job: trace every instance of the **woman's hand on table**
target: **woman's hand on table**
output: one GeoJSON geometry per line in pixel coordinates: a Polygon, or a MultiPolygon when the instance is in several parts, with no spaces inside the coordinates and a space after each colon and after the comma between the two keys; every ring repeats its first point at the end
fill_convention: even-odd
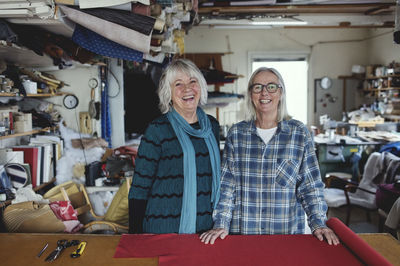
{"type": "Polygon", "coordinates": [[[219,237],[219,238],[224,239],[228,234],[228,233],[225,229],[221,228],[216,228],[218,229],[213,229],[208,231],[201,234],[200,237],[201,242],[205,243],[206,244],[214,244],[215,240],[219,237]]]}
{"type": "Polygon", "coordinates": [[[339,240],[335,233],[329,228],[325,228],[316,228],[318,229],[314,230],[313,235],[321,241],[325,240],[323,239],[325,238],[329,245],[335,245],[339,244],[339,240]]]}

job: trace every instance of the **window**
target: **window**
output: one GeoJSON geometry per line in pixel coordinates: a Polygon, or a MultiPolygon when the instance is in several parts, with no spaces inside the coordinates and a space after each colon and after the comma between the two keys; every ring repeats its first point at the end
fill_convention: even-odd
{"type": "Polygon", "coordinates": [[[264,57],[257,58],[257,55],[253,55],[251,59],[251,74],[259,67],[271,67],[277,69],[284,79],[286,90],[286,96],[288,111],[293,118],[307,124],[307,100],[308,96],[307,89],[307,72],[308,64],[305,56],[298,58],[289,58],[283,54],[278,56],[264,57]]]}

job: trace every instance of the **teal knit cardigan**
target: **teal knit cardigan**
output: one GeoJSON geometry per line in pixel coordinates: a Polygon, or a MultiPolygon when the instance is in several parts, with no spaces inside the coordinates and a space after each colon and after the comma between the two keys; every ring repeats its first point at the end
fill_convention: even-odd
{"type": "MultiPolygon", "coordinates": [[[[183,186],[184,182],[183,175],[183,154],[182,149],[175,133],[166,115],[162,115],[149,124],[141,141],[135,163],[135,170],[129,195],[129,199],[147,200],[145,216],[143,222],[143,233],[178,233],[179,229],[180,215],[182,206],[183,186]]],[[[197,207],[196,232],[202,232],[212,228],[212,207],[211,200],[212,178],[212,170],[208,150],[206,145],[204,139],[190,136],[192,142],[195,150],[196,158],[197,180],[197,207]]],[[[215,118],[209,115],[214,135],[219,146],[219,123],[215,118]]],[[[198,130],[200,124],[196,123],[191,125],[198,130]]]]}

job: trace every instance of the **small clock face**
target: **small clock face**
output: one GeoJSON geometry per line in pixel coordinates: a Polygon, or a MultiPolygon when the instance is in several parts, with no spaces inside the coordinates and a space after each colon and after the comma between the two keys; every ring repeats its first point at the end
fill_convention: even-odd
{"type": "Polygon", "coordinates": [[[68,109],[72,109],[76,108],[79,103],[79,102],[78,98],[74,95],[66,95],[64,98],[63,102],[64,106],[68,109]]]}
{"type": "Polygon", "coordinates": [[[330,88],[332,85],[332,80],[328,77],[323,77],[321,80],[321,88],[326,90],[330,88]]]}
{"type": "Polygon", "coordinates": [[[96,88],[98,86],[98,82],[96,78],[91,78],[88,83],[89,87],[92,88],[96,88]]]}

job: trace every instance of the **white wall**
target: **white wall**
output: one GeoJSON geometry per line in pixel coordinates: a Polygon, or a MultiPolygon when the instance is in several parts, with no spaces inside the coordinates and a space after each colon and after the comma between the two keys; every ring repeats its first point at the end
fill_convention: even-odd
{"type": "MultiPolygon", "coordinates": [[[[88,112],[89,108],[90,94],[91,90],[87,82],[92,78],[96,78],[99,82],[99,74],[97,66],[80,66],[72,69],[68,69],[53,71],[45,71],[50,73],[60,80],[69,85],[61,89],[62,92],[67,92],[76,95],[80,101],[76,109],[68,109],[63,106],[63,100],[64,96],[60,96],[49,98],[50,101],[60,105],[55,107],[60,113],[68,127],[78,132],[79,130],[79,112],[88,112]]],[[[92,124],[93,130],[98,132],[98,136],[101,136],[101,131],[99,122],[93,119],[92,124]]],[[[95,91],[95,100],[100,102],[100,85],[95,91]]]]}
{"type": "Polygon", "coordinates": [[[369,33],[370,33],[370,38],[367,42],[367,54],[368,64],[378,64],[387,65],[394,60],[397,62],[400,62],[400,45],[394,43],[393,38],[393,29],[371,29],[369,33]]]}
{"type": "Polygon", "coordinates": [[[116,148],[125,144],[125,139],[124,116],[124,94],[123,71],[122,60],[116,59],[111,59],[109,64],[110,70],[108,76],[109,85],[108,90],[108,94],[113,97],[109,97],[111,120],[111,136],[112,148],[116,148]]]}
{"type": "MultiPolygon", "coordinates": [[[[357,64],[364,65],[368,63],[368,44],[364,39],[370,32],[365,29],[279,29],[249,30],[215,29],[203,27],[193,27],[185,37],[185,53],[216,53],[233,52],[222,57],[223,66],[225,71],[243,75],[245,78],[240,78],[233,84],[222,86],[221,91],[240,93],[244,94],[249,76],[248,52],[306,52],[310,53],[309,62],[309,82],[308,95],[309,103],[308,120],[310,124],[314,124],[313,109],[313,103],[314,79],[326,76],[336,78],[340,75],[350,75],[352,65],[357,64]]],[[[238,105],[231,105],[219,110],[225,115],[220,115],[220,121],[222,125],[240,121],[244,118],[244,100],[238,105]]]]}

